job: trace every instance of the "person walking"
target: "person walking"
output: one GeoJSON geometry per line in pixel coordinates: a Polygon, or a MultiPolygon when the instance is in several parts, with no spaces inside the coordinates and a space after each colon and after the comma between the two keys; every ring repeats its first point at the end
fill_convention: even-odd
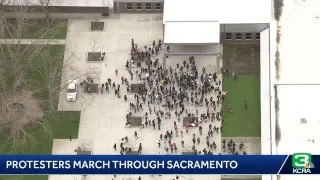
{"type": "Polygon", "coordinates": [[[70,133],[67,135],[69,136],[69,140],[72,141],[72,137],[70,133]]]}
{"type": "Polygon", "coordinates": [[[104,84],[102,84],[100,88],[101,95],[102,93],[103,95],[104,88],[104,84]]]}
{"type": "Polygon", "coordinates": [[[248,104],[246,100],[244,102],[244,109],[247,110],[248,110],[248,104]]]}
{"type": "Polygon", "coordinates": [[[237,76],[235,72],[232,72],[232,76],[235,81],[237,77],[237,76]]]}
{"type": "Polygon", "coordinates": [[[109,87],[107,83],[106,85],[105,89],[106,87],[106,92],[109,93],[109,87]]]}
{"type": "Polygon", "coordinates": [[[135,138],[138,139],[138,134],[136,130],[134,133],[135,138]]]}

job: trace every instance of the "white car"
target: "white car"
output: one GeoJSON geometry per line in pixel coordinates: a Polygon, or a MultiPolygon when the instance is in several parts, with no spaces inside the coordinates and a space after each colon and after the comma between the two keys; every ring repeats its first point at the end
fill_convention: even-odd
{"type": "Polygon", "coordinates": [[[67,92],[67,101],[72,102],[70,101],[75,101],[77,98],[77,80],[70,80],[68,81],[67,92]]]}

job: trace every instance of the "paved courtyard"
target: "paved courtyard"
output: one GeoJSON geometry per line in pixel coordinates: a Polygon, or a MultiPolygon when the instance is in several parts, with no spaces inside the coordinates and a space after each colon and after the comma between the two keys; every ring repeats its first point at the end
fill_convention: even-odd
{"type": "MultiPolygon", "coordinates": [[[[90,22],[95,20],[85,19],[73,20],[69,20],[65,56],[65,68],[63,74],[62,84],[66,84],[67,80],[75,78],[79,81],[85,80],[88,74],[93,78],[95,83],[101,84],[106,82],[109,77],[118,84],[121,84],[121,76],[130,77],[125,67],[125,62],[130,59],[129,52],[131,44],[131,38],[134,38],[136,43],[140,46],[149,45],[155,40],[163,39],[163,34],[162,15],[158,14],[148,15],[139,14],[131,15],[120,14],[122,15],[112,15],[110,18],[99,20],[105,22],[105,27],[104,31],[98,32],[90,32],[90,22]],[[106,52],[106,59],[102,62],[90,63],[86,62],[87,52],[106,52]],[[115,76],[115,69],[118,69],[119,75],[115,76]]],[[[81,111],[81,116],[78,139],[70,141],[67,139],[58,139],[54,140],[53,149],[53,154],[75,154],[75,150],[79,148],[91,151],[94,154],[119,154],[119,151],[113,151],[113,144],[116,142],[118,147],[122,137],[128,136],[133,147],[138,148],[138,144],[141,142],[143,147],[142,154],[166,154],[163,141],[160,149],[156,143],[159,139],[160,134],[164,134],[166,130],[174,130],[172,121],[177,121],[173,112],[170,119],[163,119],[162,124],[161,131],[150,128],[127,128],[125,125],[125,116],[129,109],[129,102],[135,102],[132,94],[127,94],[126,90],[123,84],[120,95],[128,95],[128,102],[124,102],[123,98],[117,98],[111,88],[110,93],[84,94],[81,87],[78,92],[78,101],[70,103],[66,101],[66,91],[61,91],[58,109],[60,111],[81,111]],[[138,139],[134,138],[134,131],[138,131],[138,139]]],[[[178,144],[178,152],[173,154],[181,154],[182,151],[191,151],[192,141],[192,134],[195,133],[197,137],[201,136],[201,142],[197,147],[200,151],[206,147],[205,138],[208,131],[209,122],[205,123],[202,124],[204,135],[200,136],[197,128],[189,130],[189,134],[173,138],[172,143],[178,144]],[[182,138],[185,142],[185,148],[181,148],[181,142],[182,138]]],[[[215,71],[218,67],[215,60],[209,57],[201,57],[201,64],[196,64],[200,72],[203,65],[213,67],[207,71],[215,71]]],[[[220,176],[198,175],[200,176],[180,176],[181,179],[209,180],[220,179],[220,176]]],[[[167,67],[171,66],[175,67],[176,62],[182,64],[183,60],[188,60],[188,56],[184,57],[169,57],[167,60],[167,67]]],[[[212,153],[217,154],[221,152],[221,135],[215,133],[213,138],[209,141],[215,141],[218,146],[212,153]]],[[[59,176],[49,176],[49,180],[66,180],[81,179],[81,176],[59,176]]],[[[175,174],[170,176],[142,176],[143,180],[148,179],[171,180],[175,178],[175,174]]],[[[115,177],[104,175],[98,176],[88,176],[87,179],[94,180],[110,180],[115,177]]],[[[127,179],[138,180],[138,176],[116,176],[118,180],[127,179]]],[[[219,127],[221,125],[219,121],[214,121],[211,125],[219,127]]],[[[195,107],[187,105],[185,109],[194,110],[195,107]]],[[[207,111],[203,106],[203,109],[199,108],[199,114],[207,111]]],[[[140,111],[134,116],[141,116],[145,111],[140,111]]],[[[156,119],[154,114],[147,119],[156,119]]],[[[182,125],[179,123],[177,128],[182,129],[182,125]]],[[[158,58],[162,60],[161,53],[158,58]]],[[[223,78],[219,74],[218,79],[223,78]]],[[[138,80],[135,77],[133,83],[138,80]]]]}

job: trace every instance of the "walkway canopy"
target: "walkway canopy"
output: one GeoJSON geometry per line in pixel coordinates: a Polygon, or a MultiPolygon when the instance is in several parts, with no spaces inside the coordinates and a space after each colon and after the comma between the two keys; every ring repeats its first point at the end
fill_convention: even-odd
{"type": "Polygon", "coordinates": [[[272,1],[264,0],[266,1],[252,0],[164,0],[163,24],[166,24],[168,22],[186,22],[190,21],[195,22],[211,22],[213,21],[218,22],[221,24],[247,24],[266,23],[270,23],[272,20],[272,1]]]}
{"type": "Polygon", "coordinates": [[[220,24],[251,24],[270,23],[272,18],[271,7],[271,1],[247,0],[164,0],[163,25],[164,23],[164,43],[170,44],[173,43],[208,44],[208,43],[212,44],[219,43],[220,39],[220,24]]]}
{"type": "Polygon", "coordinates": [[[164,39],[164,43],[167,44],[212,44],[219,43],[220,41],[220,23],[216,22],[166,22],[165,26],[164,39]]]}
{"type": "Polygon", "coordinates": [[[169,44],[215,44],[220,42],[220,24],[215,16],[214,9],[214,0],[196,0],[198,1],[190,0],[164,0],[164,13],[163,17],[164,29],[164,43],[169,44]],[[199,9],[196,7],[198,6],[202,7],[199,9]]]}

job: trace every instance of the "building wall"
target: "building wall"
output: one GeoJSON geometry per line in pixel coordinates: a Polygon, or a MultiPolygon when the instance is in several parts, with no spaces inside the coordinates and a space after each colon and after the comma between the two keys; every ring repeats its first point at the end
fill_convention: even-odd
{"type": "Polygon", "coordinates": [[[51,13],[97,13],[108,14],[109,12],[109,8],[107,7],[53,7],[48,11],[51,13]]]}
{"type": "Polygon", "coordinates": [[[257,23],[253,24],[221,24],[220,27],[220,42],[223,43],[242,44],[259,44],[261,36],[260,33],[269,27],[269,24],[263,23],[257,23]],[[250,37],[248,38],[246,34],[252,34],[248,36],[250,37]],[[237,36],[241,36],[240,38],[237,36]]]}
{"type": "Polygon", "coordinates": [[[113,6],[114,8],[114,12],[117,13],[162,13],[163,11],[163,9],[164,3],[160,1],[151,1],[153,0],[147,1],[142,0],[138,1],[131,0],[127,2],[123,2],[115,1],[113,6]],[[132,9],[127,9],[128,2],[132,4],[132,9]],[[151,9],[146,9],[146,6],[149,2],[151,5],[151,9]],[[142,9],[137,9],[137,5],[140,4],[141,4],[142,9]],[[162,9],[156,9],[157,4],[159,4],[161,8],[162,9]]]}
{"type": "Polygon", "coordinates": [[[260,77],[260,87],[261,91],[260,95],[261,101],[261,141],[262,139],[261,146],[261,153],[264,155],[270,155],[271,153],[271,147],[272,141],[271,135],[270,110],[270,77],[269,78],[270,71],[269,67],[270,55],[269,28],[261,32],[260,54],[260,64],[261,68],[260,69],[261,74],[260,77]]]}
{"type": "Polygon", "coordinates": [[[251,39],[246,39],[246,33],[241,33],[241,39],[237,39],[237,33],[227,33],[221,32],[220,35],[220,43],[225,44],[259,44],[260,42],[260,40],[257,34],[258,33],[248,33],[251,34],[251,39]],[[227,38],[231,35],[231,39],[227,38]]]}
{"type": "MultiPolygon", "coordinates": [[[[49,6],[47,10],[48,10],[49,13],[88,13],[92,14],[96,13],[107,14],[109,13],[109,8],[107,7],[82,7],[64,6],[49,6]]],[[[46,9],[47,8],[35,6],[27,6],[26,9],[27,12],[32,13],[36,12],[38,13],[47,12],[46,9]]],[[[21,7],[13,6],[8,6],[10,7],[5,7],[5,11],[8,12],[22,12],[21,7]]]]}
{"type": "MultiPolygon", "coordinates": [[[[277,154],[276,151],[275,130],[276,124],[274,100],[275,94],[273,85],[273,81],[275,76],[274,67],[276,47],[277,25],[276,21],[271,22],[269,28],[261,32],[260,57],[260,62],[261,60],[260,67],[260,91],[261,101],[260,99],[261,107],[261,152],[263,155],[272,154],[277,154]]],[[[262,175],[262,180],[275,180],[280,179],[275,175],[262,175]]]]}
{"type": "MultiPolygon", "coordinates": [[[[268,82],[262,82],[265,83],[269,83],[270,89],[270,94],[268,98],[261,99],[261,109],[263,108],[262,103],[263,102],[268,102],[270,107],[270,117],[261,117],[261,122],[263,121],[267,121],[267,118],[269,118],[270,123],[271,127],[263,127],[264,128],[271,130],[270,140],[268,139],[263,139],[263,137],[261,137],[261,142],[265,141],[269,143],[271,147],[271,154],[273,155],[278,154],[277,152],[276,139],[275,141],[276,133],[276,118],[275,101],[274,96],[275,98],[275,92],[274,87],[276,74],[275,69],[275,56],[277,49],[277,40],[276,42],[277,34],[277,30],[278,22],[273,20],[270,24],[269,29],[269,52],[269,64],[266,68],[270,68],[269,75],[270,81],[268,82]]],[[[275,175],[263,175],[261,180],[278,180],[279,178],[275,175]]],[[[263,64],[261,63],[260,63],[262,68],[263,64]]],[[[261,124],[261,129],[262,127],[262,123],[261,124]]],[[[262,73],[261,71],[261,75],[263,75],[262,73]]]]}
{"type": "Polygon", "coordinates": [[[108,5],[109,9],[113,9],[114,7],[113,8],[114,2],[114,0],[104,0],[108,5]]]}
{"type": "Polygon", "coordinates": [[[269,24],[265,23],[255,23],[253,24],[221,24],[220,27],[220,32],[240,33],[252,32],[261,32],[269,27],[269,24]]]}

